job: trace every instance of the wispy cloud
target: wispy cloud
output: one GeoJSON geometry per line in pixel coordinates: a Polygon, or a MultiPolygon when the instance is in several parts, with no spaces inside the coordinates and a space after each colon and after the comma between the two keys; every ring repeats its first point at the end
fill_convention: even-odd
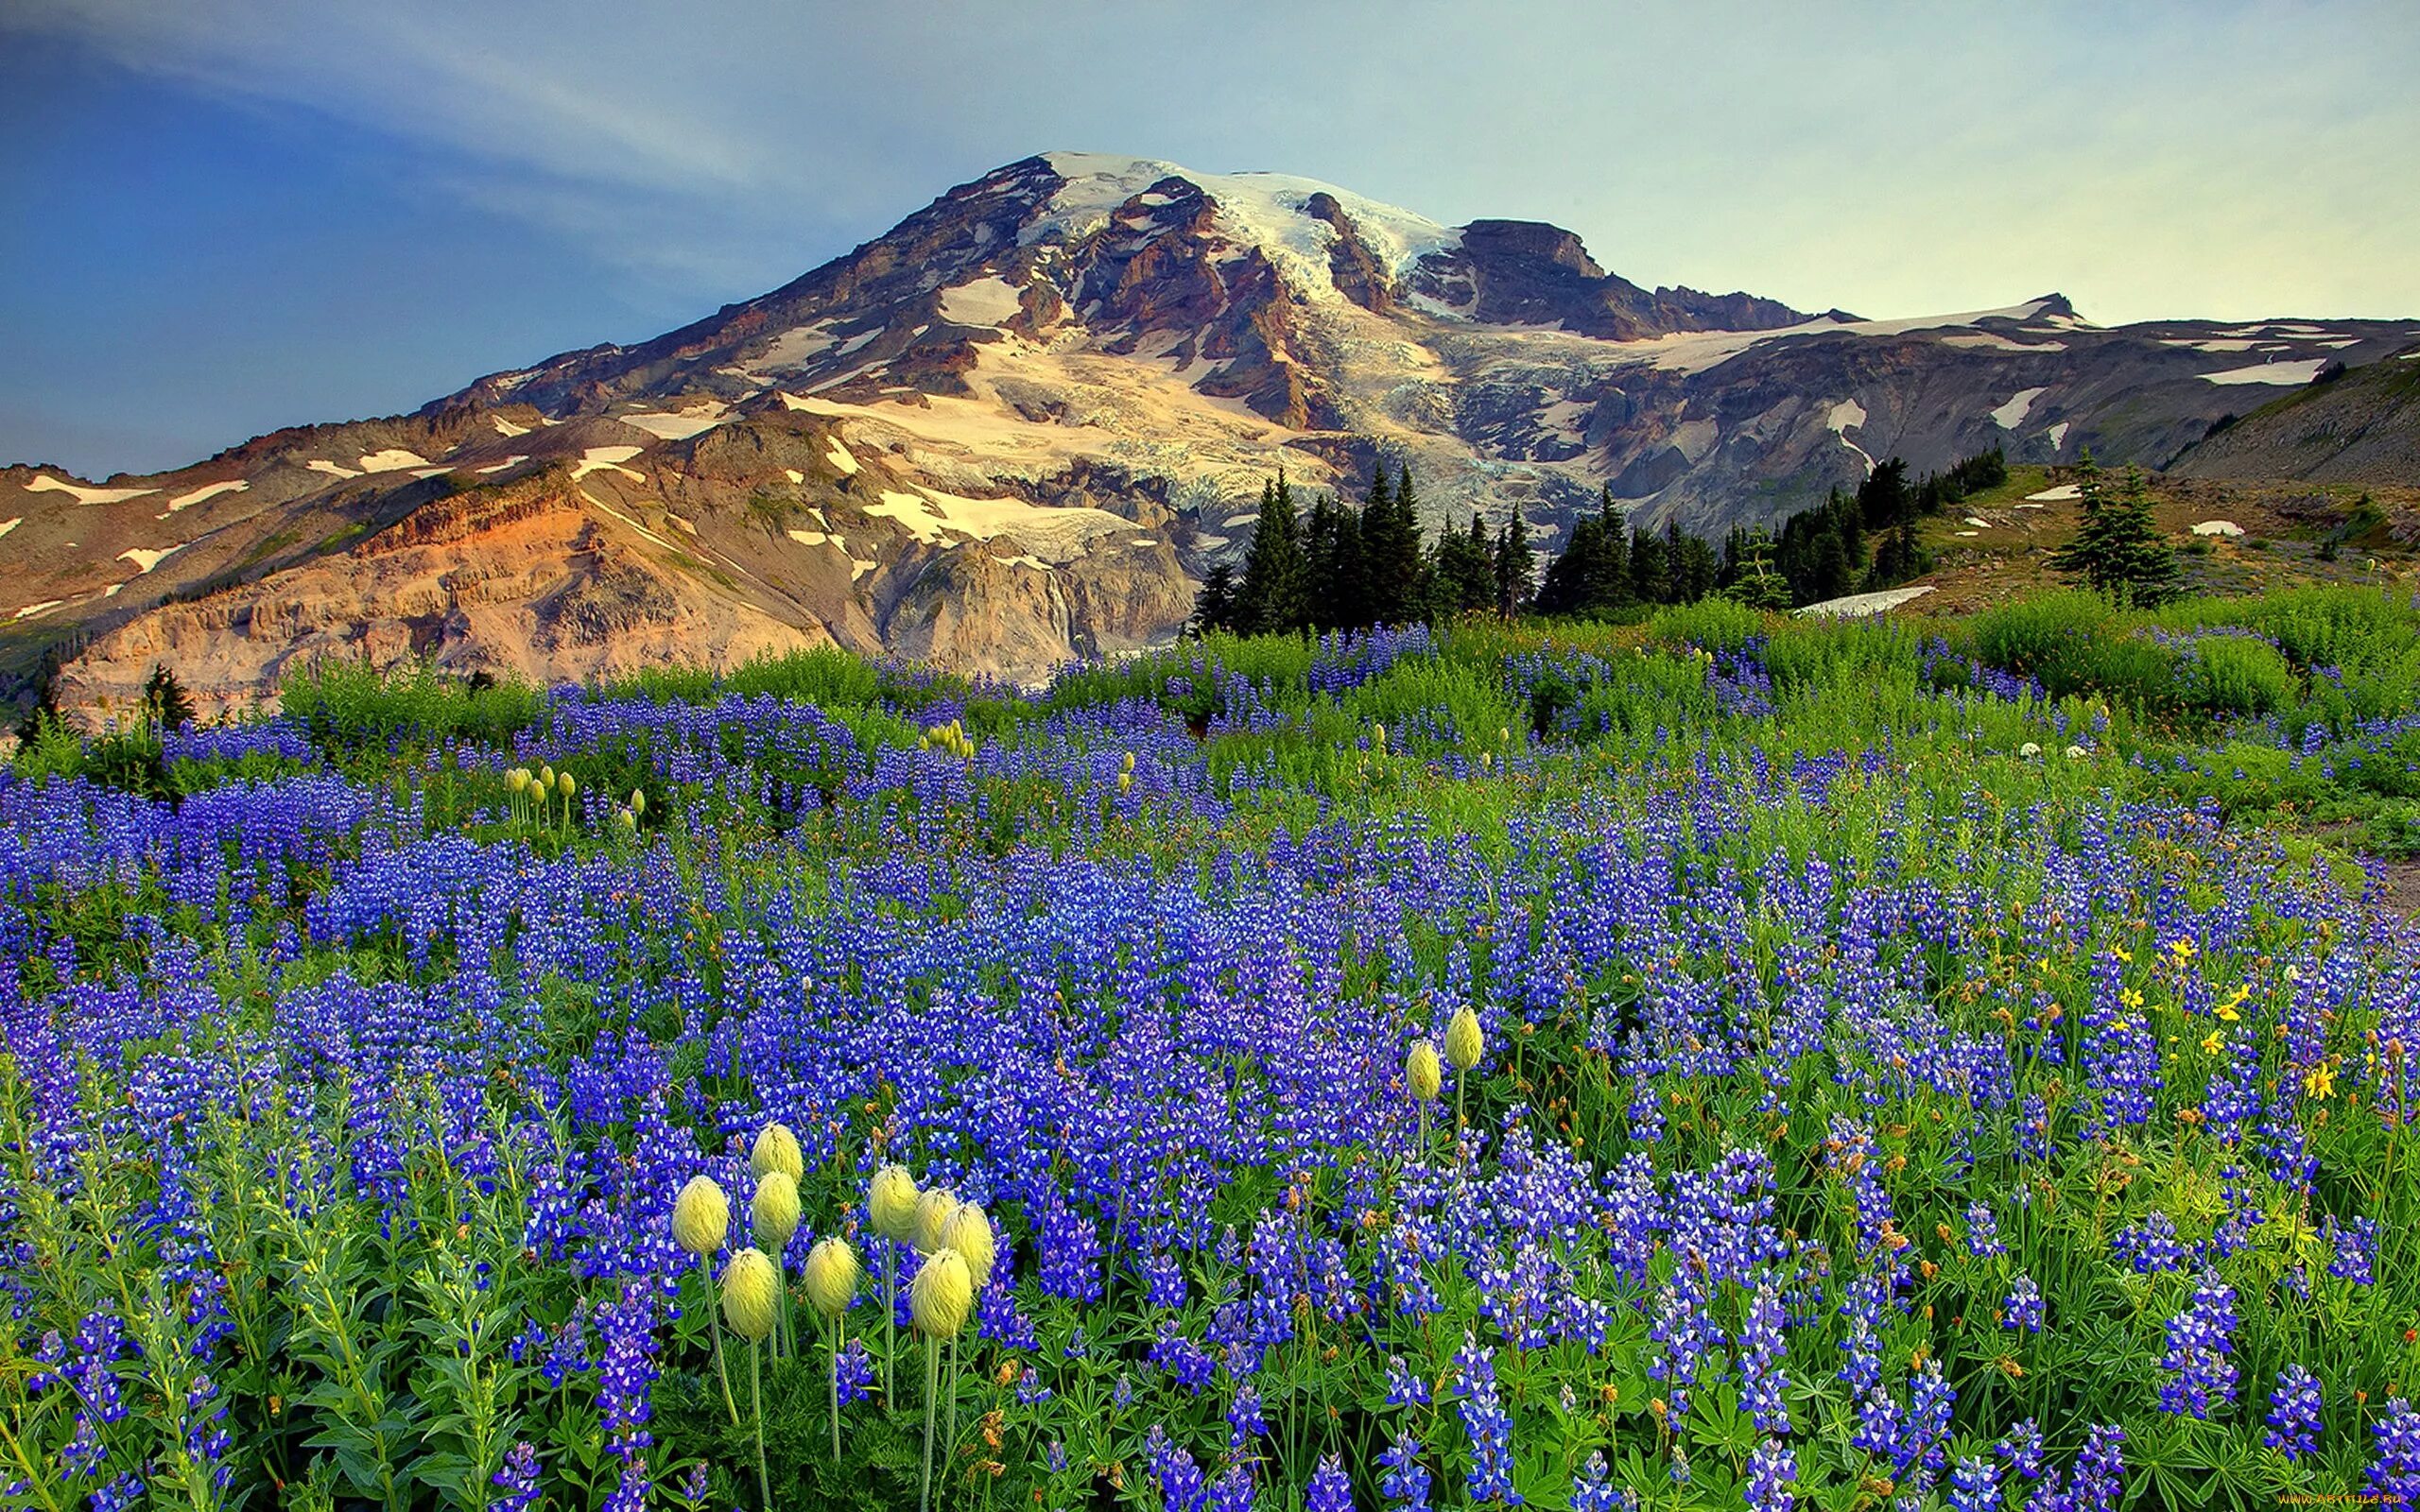
{"type": "Polygon", "coordinates": [[[2009,297],[2056,281],[2106,315],[2420,303],[2420,274],[2362,260],[2420,232],[2408,145],[2420,137],[2420,32],[2394,5],[2056,4],[2013,8],[1697,4],[1603,9],[1544,5],[1065,5],[1011,11],[946,0],[908,7],[696,3],[674,7],[315,0],[19,0],[6,23],[78,37],[127,66],[229,94],[303,107],[394,135],[449,160],[440,177],[475,198],[589,239],[602,257],[714,283],[756,267],[757,249],[822,252],[874,231],[951,181],[1046,146],[1077,146],[1310,173],[1444,215],[1530,215],[1571,224],[1634,278],[1751,286],[1800,301],[1900,311],[2009,297]]]}

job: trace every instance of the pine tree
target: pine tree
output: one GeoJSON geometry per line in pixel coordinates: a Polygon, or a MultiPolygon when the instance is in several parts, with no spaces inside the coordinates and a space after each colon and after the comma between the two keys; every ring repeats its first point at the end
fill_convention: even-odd
{"type": "Polygon", "coordinates": [[[1907,482],[1907,465],[1903,459],[1893,455],[1877,464],[1858,490],[1857,500],[1861,523],[1865,529],[1873,531],[1886,530],[1900,524],[1913,509],[1914,502],[1907,482]]]}
{"type": "Polygon", "coordinates": [[[1530,602],[1536,560],[1523,511],[1517,504],[1512,507],[1494,546],[1498,612],[1509,618],[1523,612],[1530,602]]]}
{"type": "Polygon", "coordinates": [[[2181,593],[2182,569],[2174,550],[2161,536],[2152,519],[2147,486],[2138,470],[2130,467],[2116,495],[2109,494],[2097,463],[2086,450],[2079,464],[2078,484],[2082,522],[2077,535],[2051,557],[2052,568],[2121,603],[2147,609],[2166,602],[2181,593]]]}
{"type": "Polygon", "coordinates": [[[1713,548],[1706,541],[1693,534],[1682,533],[1672,573],[1676,589],[1676,602],[1696,602],[1713,592],[1719,573],[1719,560],[1713,548]]]}
{"type": "Polygon", "coordinates": [[[1290,488],[1281,470],[1274,481],[1265,486],[1260,510],[1236,602],[1237,629],[1246,634],[1287,633],[1307,628],[1309,621],[1305,576],[1298,522],[1290,488]]]}
{"type": "Polygon", "coordinates": [[[1361,523],[1357,513],[1331,495],[1323,495],[1312,509],[1304,532],[1307,594],[1312,624],[1322,630],[1360,627],[1370,623],[1361,542],[1361,523]]]}

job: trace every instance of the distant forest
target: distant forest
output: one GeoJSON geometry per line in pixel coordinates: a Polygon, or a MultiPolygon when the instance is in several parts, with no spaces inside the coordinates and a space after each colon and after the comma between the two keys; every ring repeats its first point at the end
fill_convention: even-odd
{"type": "Polygon", "coordinates": [[[1834,489],[1825,502],[1789,516],[1777,533],[1734,527],[1719,546],[1670,523],[1660,532],[1629,525],[1606,489],[1598,510],[1577,520],[1565,549],[1539,577],[1526,521],[1517,508],[1493,532],[1475,510],[1466,525],[1426,540],[1418,523],[1418,493],[1409,465],[1375,468],[1359,507],[1323,493],[1304,512],[1282,472],[1264,486],[1254,533],[1240,574],[1225,563],[1212,568],[1198,597],[1193,629],[1244,632],[1321,631],[1446,619],[1468,613],[1608,617],[1651,606],[1688,603],[1717,593],[1756,608],[1785,610],[1907,582],[1931,566],[1917,539],[1917,522],[2006,479],[2005,455],[1995,448],[1911,483],[1903,458],[1882,461],[1853,493],[1834,489]]]}

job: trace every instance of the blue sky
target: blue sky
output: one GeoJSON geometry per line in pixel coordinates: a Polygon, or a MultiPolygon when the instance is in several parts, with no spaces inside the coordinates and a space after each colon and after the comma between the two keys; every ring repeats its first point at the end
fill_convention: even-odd
{"type": "Polygon", "coordinates": [[[1118,4],[868,6],[303,0],[13,0],[0,13],[0,190],[12,221],[0,258],[0,458],[53,462],[90,475],[182,464],[280,425],[405,411],[484,373],[600,341],[633,342],[776,285],[880,232],[948,187],[1028,153],[1060,147],[1163,157],[1211,172],[1264,168],[1326,180],[1452,223],[1485,215],[1549,219],[1580,232],[1601,265],[1630,277],[1893,317],[1993,307],[2057,288],[2092,319],[2420,315],[2420,9],[2407,4],[1742,5],[1118,4]]]}

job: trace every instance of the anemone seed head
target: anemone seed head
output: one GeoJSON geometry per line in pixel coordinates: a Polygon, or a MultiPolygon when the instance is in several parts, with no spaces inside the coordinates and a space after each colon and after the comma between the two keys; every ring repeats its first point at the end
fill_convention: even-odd
{"type": "Polygon", "coordinates": [[[713,1178],[702,1175],[692,1178],[682,1190],[675,1202],[672,1219],[672,1234],[679,1246],[691,1254],[701,1258],[720,1248],[729,1228],[730,1206],[725,1193],[713,1178]]]}

